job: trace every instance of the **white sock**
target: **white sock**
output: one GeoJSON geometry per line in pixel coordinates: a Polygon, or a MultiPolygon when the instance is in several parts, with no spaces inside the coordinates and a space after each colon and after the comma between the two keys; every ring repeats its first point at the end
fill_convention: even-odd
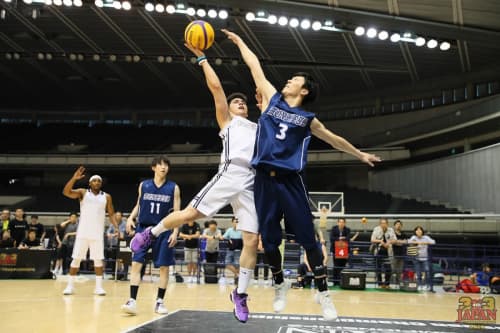
{"type": "Polygon", "coordinates": [[[156,226],[151,229],[152,234],[157,237],[158,236],[165,231],[167,231],[168,230],[164,227],[162,222],[161,222],[156,225],[156,226]]]}
{"type": "Polygon", "coordinates": [[[73,288],[74,284],[74,279],[75,277],[71,275],[69,275],[68,278],[68,287],[73,288]]]}
{"type": "Polygon", "coordinates": [[[237,292],[238,294],[246,293],[250,280],[253,275],[254,270],[248,268],[240,267],[238,283],[237,292]]]}
{"type": "Polygon", "coordinates": [[[103,276],[96,276],[96,289],[102,289],[102,286],[103,276]]]}

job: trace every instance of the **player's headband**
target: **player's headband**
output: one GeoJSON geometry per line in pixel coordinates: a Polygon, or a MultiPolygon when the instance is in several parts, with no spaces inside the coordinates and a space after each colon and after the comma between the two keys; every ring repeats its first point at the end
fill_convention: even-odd
{"type": "Polygon", "coordinates": [[[91,182],[95,180],[100,180],[102,183],[102,178],[98,175],[94,175],[90,177],[89,182],[91,182]]]}

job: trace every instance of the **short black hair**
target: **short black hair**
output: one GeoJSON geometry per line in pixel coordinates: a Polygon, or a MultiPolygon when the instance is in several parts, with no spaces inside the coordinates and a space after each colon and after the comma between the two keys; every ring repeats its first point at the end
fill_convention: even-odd
{"type": "Polygon", "coordinates": [[[34,215],[31,215],[32,220],[33,218],[38,219],[39,218],[38,215],[32,214],[34,215]]]}
{"type": "Polygon", "coordinates": [[[217,222],[215,220],[211,220],[207,222],[208,227],[209,226],[212,225],[216,225],[217,227],[217,222]]]}
{"type": "Polygon", "coordinates": [[[246,104],[247,100],[247,96],[244,94],[240,92],[235,92],[227,96],[227,103],[230,104],[232,100],[236,98],[240,98],[244,100],[246,104]]]}
{"type": "Polygon", "coordinates": [[[235,222],[238,223],[238,218],[235,216],[233,216],[231,220],[231,222],[235,222]]]}
{"type": "Polygon", "coordinates": [[[395,221],[394,224],[395,225],[399,223],[402,225],[403,225],[402,221],[398,219],[398,220],[395,221]]]}
{"type": "Polygon", "coordinates": [[[151,166],[156,166],[156,165],[164,163],[168,165],[166,166],[170,167],[171,164],[170,161],[166,155],[160,155],[155,157],[154,157],[151,163],[151,166]]]}
{"type": "Polygon", "coordinates": [[[319,92],[318,85],[314,79],[309,73],[305,72],[298,72],[293,74],[293,77],[300,76],[304,78],[304,82],[303,87],[304,88],[308,90],[308,94],[303,98],[302,103],[303,104],[309,104],[313,102],[318,98],[319,92]]]}
{"type": "Polygon", "coordinates": [[[421,226],[417,226],[414,228],[414,232],[416,232],[419,228],[422,232],[422,235],[426,234],[425,233],[425,231],[423,227],[421,226]]]}

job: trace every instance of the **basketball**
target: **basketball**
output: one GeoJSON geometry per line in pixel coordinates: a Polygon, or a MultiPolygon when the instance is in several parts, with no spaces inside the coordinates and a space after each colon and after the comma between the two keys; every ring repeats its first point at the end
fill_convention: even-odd
{"type": "Polygon", "coordinates": [[[212,26],[207,22],[201,20],[197,20],[192,22],[186,27],[184,37],[187,44],[193,47],[201,50],[205,50],[211,47],[214,41],[215,32],[212,26]]]}

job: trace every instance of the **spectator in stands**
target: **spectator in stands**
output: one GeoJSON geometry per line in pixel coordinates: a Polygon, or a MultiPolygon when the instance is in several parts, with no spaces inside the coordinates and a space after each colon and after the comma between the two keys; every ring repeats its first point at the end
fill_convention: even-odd
{"type": "MultiPolygon", "coordinates": [[[[311,285],[312,280],[314,277],[313,271],[308,260],[306,251],[303,249],[303,263],[298,266],[297,271],[298,275],[297,276],[297,287],[302,288],[308,286],[314,288],[311,285]]],[[[321,250],[322,256],[322,264],[326,267],[328,260],[328,254],[326,246],[320,240],[316,234],[317,247],[321,250]]]]}
{"type": "Polygon", "coordinates": [[[390,289],[391,266],[390,257],[392,257],[392,242],[396,240],[396,236],[393,229],[388,226],[388,220],[385,218],[381,218],[379,222],[379,226],[375,227],[371,236],[371,244],[372,242],[371,251],[375,257],[377,280],[379,287],[386,289],[390,289]],[[384,280],[382,280],[382,272],[384,275],[384,280]]]}
{"type": "Polygon", "coordinates": [[[350,235],[351,233],[350,228],[346,227],[346,220],[343,218],[339,218],[337,221],[337,225],[332,228],[330,233],[331,251],[333,255],[334,260],[333,267],[333,277],[334,285],[340,285],[340,276],[341,272],[345,267],[347,263],[349,244],[350,241],[354,241],[358,237],[359,233],[356,233],[351,239],[350,235]],[[336,258],[336,254],[342,251],[344,249],[347,249],[347,253],[340,253],[341,257],[345,255],[345,258],[336,258]],[[339,249],[340,246],[343,246],[343,248],[339,249]]]}
{"type": "Polygon", "coordinates": [[[10,234],[10,230],[3,230],[2,233],[2,237],[0,241],[0,248],[14,248],[15,246],[15,242],[13,238],[12,238],[10,234]]]}
{"type": "Polygon", "coordinates": [[[76,233],[78,226],[78,220],[77,213],[70,213],[69,219],[60,224],[64,229],[64,235],[62,241],[63,268],[64,272],[66,272],[72,259],[71,258],[76,237],[76,233]]]}
{"type": "Polygon", "coordinates": [[[394,282],[397,288],[399,288],[401,281],[401,277],[403,272],[406,253],[406,245],[408,241],[407,236],[402,232],[402,228],[403,224],[399,219],[394,222],[394,231],[396,238],[392,244],[393,253],[392,266],[392,271],[394,275],[394,282]]]}
{"type": "Polygon", "coordinates": [[[418,285],[419,290],[428,290],[430,285],[431,277],[430,275],[429,264],[428,245],[432,245],[435,244],[435,240],[425,234],[423,227],[417,226],[414,230],[415,234],[408,240],[408,244],[412,244],[417,245],[418,252],[413,261],[415,269],[417,275],[418,285]],[[425,286],[422,282],[422,273],[425,273],[425,286]]]}
{"type": "Polygon", "coordinates": [[[29,225],[29,230],[35,230],[36,234],[36,237],[41,240],[42,242],[45,237],[46,233],[45,230],[44,225],[39,222],[38,219],[38,215],[31,215],[31,219],[29,225]]]}
{"type": "Polygon", "coordinates": [[[254,279],[257,283],[259,279],[259,265],[263,265],[263,273],[264,283],[267,283],[269,275],[269,267],[268,263],[267,258],[264,254],[264,252],[262,240],[260,233],[259,235],[257,251],[256,265],[254,269],[254,279]]]}
{"type": "Polygon", "coordinates": [[[117,229],[111,224],[108,228],[106,232],[106,238],[108,247],[113,248],[114,248],[118,247],[119,243],[119,241],[124,239],[125,232],[126,226],[126,219],[123,218],[123,215],[121,211],[116,211],[115,214],[115,221],[116,221],[118,225],[118,229],[117,229]]]}
{"type": "Polygon", "coordinates": [[[187,283],[194,283],[196,280],[197,267],[198,259],[198,253],[199,241],[201,230],[199,224],[194,221],[190,221],[182,226],[180,232],[178,236],[185,240],[184,252],[185,256],[185,261],[187,265],[188,274],[188,278],[186,280],[187,283]]]}
{"type": "Polygon", "coordinates": [[[18,249],[26,249],[35,248],[40,248],[40,239],[36,237],[36,231],[34,230],[29,230],[28,232],[28,236],[24,239],[23,239],[18,247],[18,249]]]}
{"type": "Polygon", "coordinates": [[[25,217],[24,210],[21,208],[17,208],[14,215],[14,219],[10,220],[9,225],[9,229],[11,233],[12,238],[16,241],[16,245],[19,245],[23,239],[27,238],[27,232],[29,227],[27,221],[26,222],[25,217]]]}
{"type": "Polygon", "coordinates": [[[11,218],[9,209],[3,209],[1,214],[0,221],[2,224],[2,231],[10,229],[9,228],[9,223],[11,218]]]}
{"type": "Polygon", "coordinates": [[[219,250],[219,241],[223,239],[221,231],[217,227],[217,223],[214,219],[207,222],[208,227],[203,230],[203,233],[200,238],[206,239],[206,245],[205,249],[206,261],[208,263],[216,263],[217,261],[219,250]]]}
{"type": "Polygon", "coordinates": [[[239,268],[239,261],[243,245],[242,236],[242,232],[237,229],[238,219],[233,216],[232,219],[232,227],[228,228],[224,234],[222,238],[228,241],[228,248],[225,259],[226,268],[227,268],[234,274],[235,284],[236,285],[238,284],[239,268]]]}

